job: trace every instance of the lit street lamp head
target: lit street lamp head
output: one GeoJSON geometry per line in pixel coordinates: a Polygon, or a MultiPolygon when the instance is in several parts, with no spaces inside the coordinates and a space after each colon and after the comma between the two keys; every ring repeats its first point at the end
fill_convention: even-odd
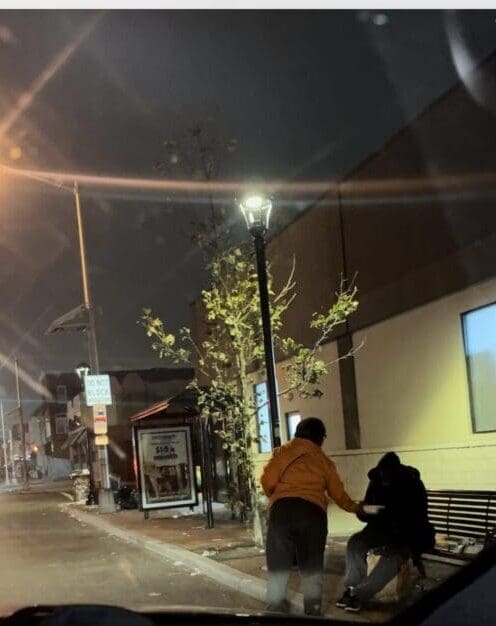
{"type": "Polygon", "coordinates": [[[245,196],[240,202],[239,206],[242,212],[249,230],[254,235],[264,234],[268,230],[270,215],[272,207],[272,203],[269,198],[261,194],[253,194],[245,196]]]}
{"type": "Polygon", "coordinates": [[[85,363],[83,362],[78,365],[75,369],[76,372],[80,379],[81,380],[83,381],[85,377],[89,374],[90,370],[89,366],[85,363]]]}

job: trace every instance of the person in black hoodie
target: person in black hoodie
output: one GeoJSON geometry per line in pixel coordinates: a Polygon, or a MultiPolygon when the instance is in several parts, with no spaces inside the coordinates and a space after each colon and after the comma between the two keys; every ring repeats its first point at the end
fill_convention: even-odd
{"type": "Polygon", "coordinates": [[[403,563],[410,558],[416,563],[420,562],[421,553],[434,547],[434,529],[428,520],[426,491],[418,470],[402,464],[397,454],[390,452],[382,457],[377,466],[368,473],[369,483],[363,504],[375,507],[380,507],[373,514],[361,513],[357,517],[367,523],[364,529],[350,538],[347,546],[346,561],[345,592],[336,604],[347,611],[358,612],[364,602],[368,601],[395,577],[403,563]],[[367,577],[367,553],[373,549],[380,552],[381,558],[371,573],[367,577]]]}

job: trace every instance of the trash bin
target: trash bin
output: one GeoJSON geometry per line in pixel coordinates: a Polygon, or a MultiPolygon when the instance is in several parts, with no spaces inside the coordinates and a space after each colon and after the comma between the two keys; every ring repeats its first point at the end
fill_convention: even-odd
{"type": "Polygon", "coordinates": [[[80,470],[76,470],[69,475],[71,479],[73,484],[73,492],[74,498],[76,502],[86,502],[89,493],[90,483],[89,470],[85,469],[80,470]]]}

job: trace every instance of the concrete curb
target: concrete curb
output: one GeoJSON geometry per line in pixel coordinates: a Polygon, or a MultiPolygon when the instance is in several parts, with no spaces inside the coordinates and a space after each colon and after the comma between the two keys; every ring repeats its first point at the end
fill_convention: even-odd
{"type": "MultiPolygon", "coordinates": [[[[121,528],[107,519],[76,509],[63,506],[67,513],[80,522],[90,525],[110,535],[143,548],[170,561],[184,566],[238,592],[242,593],[265,603],[266,597],[266,581],[245,573],[176,545],[148,538],[137,532],[121,528]]],[[[301,593],[293,592],[290,599],[292,611],[303,612],[303,598],[301,593]]]]}
{"type": "Polygon", "coordinates": [[[21,491],[23,489],[22,485],[17,486],[15,485],[10,485],[8,486],[2,486],[0,489],[0,495],[3,494],[7,494],[21,491]]]}

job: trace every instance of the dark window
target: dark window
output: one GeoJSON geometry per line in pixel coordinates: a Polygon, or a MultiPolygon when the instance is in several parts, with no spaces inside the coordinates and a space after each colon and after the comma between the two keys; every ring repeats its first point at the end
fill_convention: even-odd
{"type": "Polygon", "coordinates": [[[254,394],[255,404],[257,408],[256,416],[257,418],[257,431],[259,442],[259,453],[267,453],[272,451],[272,441],[270,425],[270,419],[268,397],[267,382],[265,381],[258,384],[254,385],[254,394]]]}
{"type": "Polygon", "coordinates": [[[55,419],[55,431],[57,435],[62,435],[67,434],[68,430],[68,423],[67,416],[65,415],[58,415],[55,419]]]}
{"type": "Polygon", "coordinates": [[[65,385],[58,385],[56,391],[56,398],[58,402],[67,402],[67,389],[65,385]]]}
{"type": "Polygon", "coordinates": [[[473,428],[474,432],[487,432],[496,430],[496,303],[467,312],[462,315],[462,320],[469,389],[473,428]]]}
{"type": "MultiPolygon", "coordinates": [[[[18,441],[22,440],[21,439],[21,428],[19,423],[17,424],[13,424],[12,427],[12,439],[18,441]]],[[[29,433],[29,425],[28,423],[24,423],[24,432],[26,437],[29,433]]]]}

